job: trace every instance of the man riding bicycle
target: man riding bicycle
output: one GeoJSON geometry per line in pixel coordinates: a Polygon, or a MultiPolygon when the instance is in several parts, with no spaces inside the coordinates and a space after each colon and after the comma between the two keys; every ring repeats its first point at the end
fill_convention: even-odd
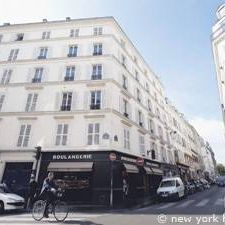
{"type": "Polygon", "coordinates": [[[53,172],[49,172],[47,177],[45,179],[43,183],[41,191],[40,196],[41,199],[46,200],[46,205],[44,213],[44,217],[48,218],[48,208],[50,204],[54,201],[57,188],[54,181],[54,174],[53,172]]]}

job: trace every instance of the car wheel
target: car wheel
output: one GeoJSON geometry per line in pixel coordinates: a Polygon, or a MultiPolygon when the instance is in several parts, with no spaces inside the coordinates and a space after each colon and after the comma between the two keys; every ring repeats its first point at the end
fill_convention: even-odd
{"type": "Polygon", "coordinates": [[[0,202],[0,213],[1,215],[4,211],[4,204],[1,200],[0,202]]]}

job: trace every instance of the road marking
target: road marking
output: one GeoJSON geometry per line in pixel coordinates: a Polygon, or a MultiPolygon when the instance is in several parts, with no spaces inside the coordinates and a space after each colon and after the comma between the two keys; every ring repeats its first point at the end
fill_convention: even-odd
{"type": "Polygon", "coordinates": [[[205,199],[201,201],[197,204],[196,203],[196,207],[201,207],[206,205],[209,201],[209,199],[205,199]]]}
{"type": "Polygon", "coordinates": [[[192,203],[196,201],[194,200],[187,200],[187,201],[181,204],[176,206],[176,208],[182,208],[186,207],[192,203]]]}
{"type": "Polygon", "coordinates": [[[168,203],[164,205],[156,209],[165,209],[175,205],[177,203],[168,203]]]}
{"type": "Polygon", "coordinates": [[[214,204],[215,205],[223,205],[224,201],[224,199],[222,198],[218,199],[214,204]]]}

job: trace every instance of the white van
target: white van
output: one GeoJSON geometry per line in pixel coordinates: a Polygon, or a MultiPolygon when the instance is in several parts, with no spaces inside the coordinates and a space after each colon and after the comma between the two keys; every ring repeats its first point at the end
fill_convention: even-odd
{"type": "Polygon", "coordinates": [[[169,178],[163,178],[160,184],[158,189],[157,190],[157,194],[160,199],[173,199],[178,200],[185,196],[185,188],[183,183],[180,177],[171,177],[169,178]]]}

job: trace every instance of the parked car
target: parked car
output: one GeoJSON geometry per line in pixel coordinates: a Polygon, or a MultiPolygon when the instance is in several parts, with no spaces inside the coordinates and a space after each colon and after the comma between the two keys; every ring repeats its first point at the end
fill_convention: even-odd
{"type": "Polygon", "coordinates": [[[209,189],[210,187],[210,186],[209,182],[205,179],[201,178],[203,179],[200,179],[200,181],[202,184],[204,188],[205,189],[209,189]]]}
{"type": "Polygon", "coordinates": [[[24,198],[16,194],[12,193],[10,193],[6,188],[5,190],[4,185],[0,185],[0,213],[4,212],[6,210],[11,210],[22,209],[24,206],[25,202],[24,198]]]}
{"type": "Polygon", "coordinates": [[[194,184],[190,182],[186,182],[185,184],[186,194],[192,194],[196,192],[195,185],[194,184]]]}
{"type": "Polygon", "coordinates": [[[185,188],[183,183],[180,177],[172,177],[168,178],[163,178],[160,184],[158,189],[157,190],[157,194],[160,200],[178,200],[185,196],[185,188]]]}
{"type": "Polygon", "coordinates": [[[198,180],[194,180],[193,182],[195,186],[196,191],[200,191],[204,190],[203,184],[198,180]]]}
{"type": "Polygon", "coordinates": [[[217,178],[216,182],[219,188],[220,187],[225,187],[225,176],[221,176],[217,178]]]}

